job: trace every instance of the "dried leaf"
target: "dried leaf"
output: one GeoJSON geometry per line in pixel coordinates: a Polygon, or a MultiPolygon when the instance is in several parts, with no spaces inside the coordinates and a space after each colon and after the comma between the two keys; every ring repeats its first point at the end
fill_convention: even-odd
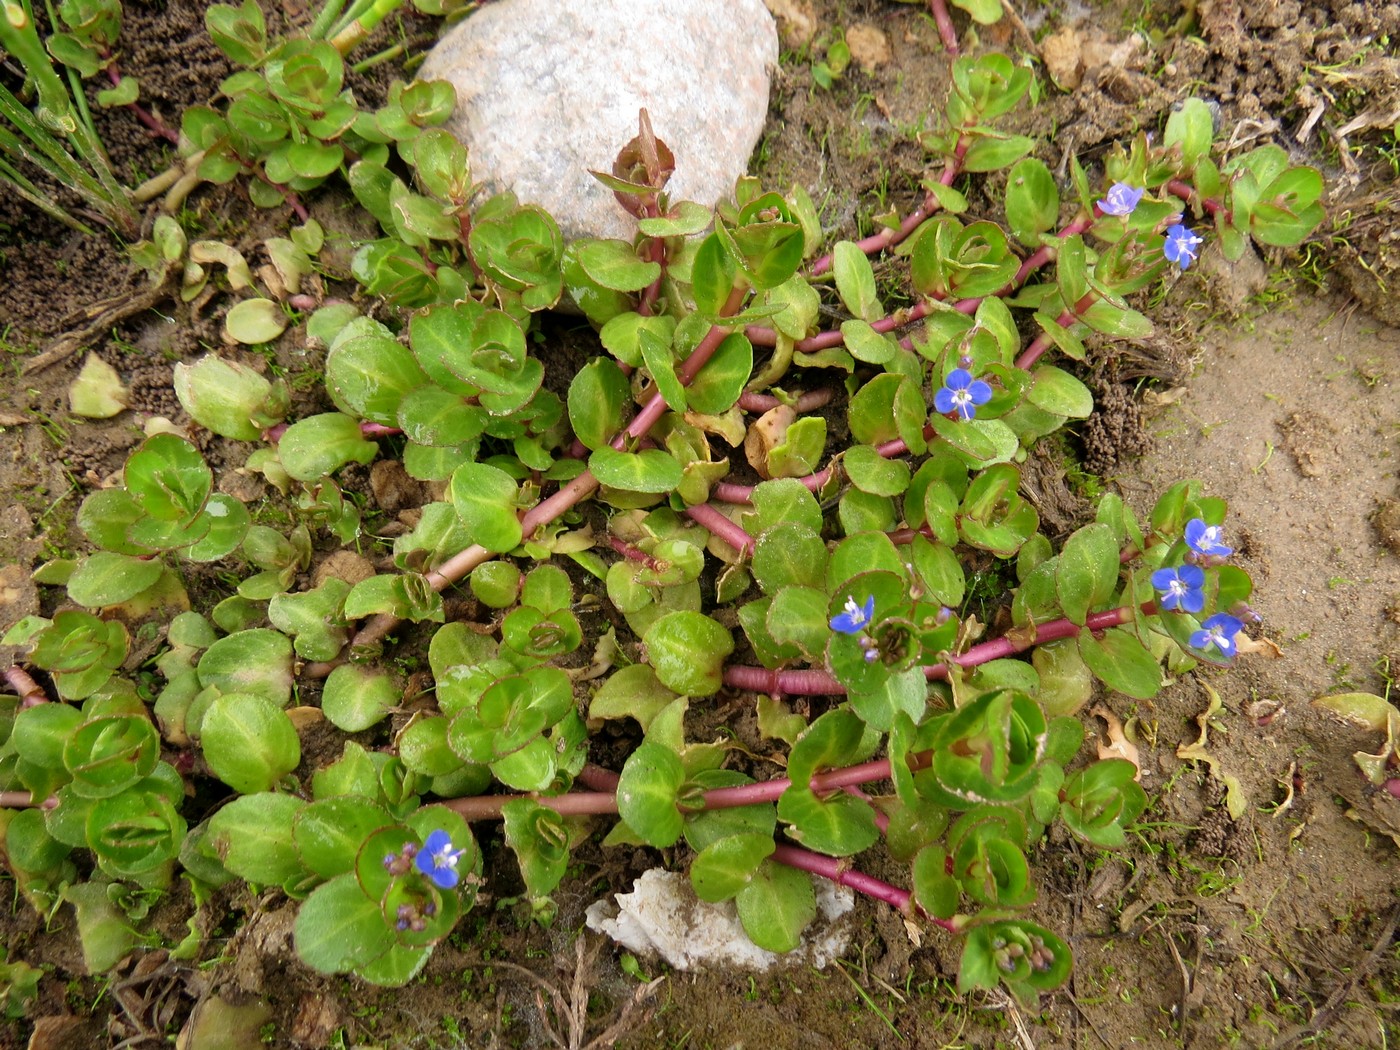
{"type": "Polygon", "coordinates": [[[1122,723],[1114,713],[1103,704],[1098,704],[1091,710],[1091,714],[1105,721],[1108,743],[1099,741],[1096,746],[1099,759],[1122,758],[1131,762],[1138,771],[1133,780],[1141,780],[1141,768],[1138,749],[1126,736],[1122,723]]]}
{"type": "Polygon", "coordinates": [[[1203,761],[1208,767],[1211,774],[1224,786],[1226,794],[1226,808],[1232,820],[1239,820],[1247,808],[1248,802],[1238,778],[1225,772],[1219,760],[1206,750],[1211,719],[1222,709],[1222,703],[1217,692],[1210,685],[1202,685],[1211,700],[1208,709],[1196,718],[1200,731],[1199,739],[1191,744],[1177,748],[1177,758],[1187,761],[1203,761]]]}
{"type": "Polygon", "coordinates": [[[126,408],[129,400],[129,392],[115,369],[94,353],[90,353],[79,374],[68,390],[71,414],[87,418],[106,419],[115,416],[126,408]]]}

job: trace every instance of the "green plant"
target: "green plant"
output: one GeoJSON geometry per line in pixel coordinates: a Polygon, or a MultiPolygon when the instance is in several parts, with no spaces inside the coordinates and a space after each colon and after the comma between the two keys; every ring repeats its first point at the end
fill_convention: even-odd
{"type": "MultiPolygon", "coordinates": [[[[403,86],[372,120],[341,95],[337,49],[314,38],[267,47],[254,8],[211,8],[211,32],[242,64],[227,113],[203,112],[205,174],[310,191],[356,147],[348,183],[384,234],[359,248],[353,270],[379,320],[341,302],[312,313],[306,334],[328,346],[324,381],[336,410],[289,422],[287,387],[216,356],[176,369],[176,392],[196,423],[252,448],[244,465],[280,490],[280,514],[259,517],[222,492],[193,442],[157,433],[130,455],[121,486],[90,494],[78,515],[94,553],[43,565],[38,578],[82,608],[17,623],[3,638],[53,675],[58,698],[26,685],[0,711],[0,775],[5,815],[7,860],[31,903],[72,900],[93,961],[109,961],[136,938],[113,884],[161,889],[179,866],[203,885],[242,879],[299,900],[294,944],[308,966],[395,986],[411,980],[474,902],[484,863],[467,821],[501,819],[533,916],[548,922],[586,815],[616,815],[605,843],[685,848],[695,892],[709,901],[733,900],[750,938],[773,951],[793,948],[815,912],[812,876],[839,881],[961,941],[960,990],[1005,986],[1024,1001],[1066,980],[1071,954],[1058,934],[1022,917],[1037,895],[1028,858],[1053,823],[1097,849],[1122,846],[1147,802],[1126,759],[1072,766],[1083,737],[1076,714],[1097,681],[1139,700],[1155,696],[1167,670],[1232,661],[1253,585],[1224,544],[1225,504],[1186,480],[1168,488],[1144,523],[1114,494],[1056,550],[1019,487],[1025,450],[1093,409],[1088,387],[1045,354],[1084,359],[1087,335],[1145,336],[1153,323],[1127,300],[1188,268],[1209,231],[1226,252],[1300,241],[1316,222],[1320,177],[1266,146],[1216,168],[1209,111],[1197,101],[1108,157],[1103,198],[1077,163],[1068,202],[1027,139],[995,124],[1028,94],[1032,74],[998,55],[956,61],[949,104],[921,141],[943,167],[913,215],[821,256],[818,215],[805,191],[767,192],[747,177],[716,212],[667,194],[674,157],[646,120],[601,180],[638,224],[634,239],[563,242],[552,217],[505,194],[481,200],[462,147],[433,127],[451,100],[430,85],[403,86]],[[353,542],[364,524],[333,475],[391,452],[441,494],[394,543],[394,571],[299,587],[319,541],[353,542]],[[687,736],[686,713],[725,687],[756,695],[758,730],[784,758],[786,776],[762,781],[728,764],[728,742],[687,736]],[[553,374],[536,319],[567,294],[598,331],[597,355],[565,381],[553,374]],[[319,717],[346,735],[339,760],[302,774],[297,681],[323,677],[319,717]],[[156,666],[165,683],[149,706],[128,676],[129,623],[169,620],[156,666]],[[979,600],[1007,605],[1006,633],[978,642],[979,624],[960,615],[972,562],[990,563],[979,600]],[[620,771],[588,764],[590,732],[628,718],[641,728],[620,771]],[[1008,169],[1004,217],[971,217],[958,177],[1008,169]],[[887,248],[907,263],[912,306],[888,313],[868,257],[887,248]],[[432,696],[405,695],[403,651],[385,652],[405,622],[425,644],[432,696]],[[231,593],[188,612],[182,565],[220,561],[231,593]],[[910,868],[909,890],[863,874],[852,859],[876,847],[910,868]],[[846,376],[848,445],[831,450],[825,407],[846,376]],[[185,812],[184,784],[197,776],[223,798],[215,813],[185,812]],[[483,622],[447,621],[449,588],[469,591],[483,622]],[[817,331],[826,272],[830,302],[849,316],[837,330],[817,331]],[[722,445],[741,450],[760,483],[737,484],[722,445]],[[98,873],[81,882],[72,851],[91,851],[98,873]],[[781,699],[818,696],[810,722],[781,699]],[[255,141],[252,110],[271,115],[268,137],[255,141]],[[591,611],[606,602],[615,617],[605,631],[591,611]]],[[[149,251],[152,266],[172,265],[187,249],[167,226],[149,251]]]]}
{"type": "MultiPolygon", "coordinates": [[[[129,192],[115,175],[91,120],[77,73],[91,76],[104,67],[100,56],[114,45],[120,25],[120,0],[65,0],[58,10],[69,30],[50,37],[48,50],[38,36],[31,0],[5,0],[0,11],[0,47],[17,60],[26,78],[19,95],[0,84],[0,180],[41,210],[80,230],[91,232],[54,194],[53,189],[26,176],[22,164],[77,195],[83,205],[119,235],[132,239],[139,228],[139,216],[129,192]],[[66,84],[54,66],[56,59],[76,74],[66,84]],[[33,97],[36,104],[32,110],[24,99],[33,97]]],[[[134,81],[127,81],[98,96],[105,106],[135,101],[134,81]]]]}

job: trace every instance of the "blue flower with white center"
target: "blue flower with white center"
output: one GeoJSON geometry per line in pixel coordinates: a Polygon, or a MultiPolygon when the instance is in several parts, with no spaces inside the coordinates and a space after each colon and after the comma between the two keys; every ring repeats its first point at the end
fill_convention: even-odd
{"type": "Polygon", "coordinates": [[[985,404],[991,399],[993,391],[989,384],[982,380],[976,379],[965,368],[956,368],[949,373],[942,388],[936,392],[934,402],[937,412],[946,415],[957,412],[963,420],[972,420],[976,414],[976,407],[985,404]]]}
{"type": "Polygon", "coordinates": [[[1204,240],[1183,224],[1176,224],[1168,227],[1166,231],[1163,252],[1168,261],[1177,263],[1183,272],[1197,259],[1197,248],[1204,240]]]}
{"type": "Polygon", "coordinates": [[[1145,190],[1136,188],[1124,182],[1115,182],[1108,191],[1105,198],[1095,203],[1103,215],[1122,217],[1130,215],[1143,197],[1145,190]]]}
{"type": "Polygon", "coordinates": [[[456,867],[465,850],[454,850],[449,834],[442,830],[434,830],[428,836],[422,849],[416,854],[415,863],[420,872],[441,889],[452,889],[458,882],[460,877],[456,867]]]}
{"type": "Polygon", "coordinates": [[[1205,595],[1203,589],[1205,574],[1201,567],[1186,564],[1179,567],[1161,568],[1151,575],[1152,586],[1161,594],[1160,607],[1166,611],[1179,610],[1191,613],[1199,613],[1205,606],[1205,595]]]}
{"type": "Polygon", "coordinates": [[[1234,657],[1237,649],[1235,637],[1243,628],[1242,621],[1226,613],[1218,613],[1204,620],[1201,629],[1192,634],[1189,640],[1191,647],[1205,651],[1213,646],[1226,658],[1234,657]]]}
{"type": "Polygon", "coordinates": [[[1185,528],[1184,537],[1189,548],[1197,554],[1205,556],[1226,557],[1232,553],[1234,549],[1222,543],[1222,527],[1218,525],[1207,525],[1202,518],[1190,519],[1185,528]]]}
{"type": "Polygon", "coordinates": [[[853,597],[848,596],[844,605],[844,611],[831,619],[830,624],[831,629],[840,633],[851,635],[860,634],[873,618],[875,599],[871,594],[866,600],[863,606],[858,606],[853,597]]]}

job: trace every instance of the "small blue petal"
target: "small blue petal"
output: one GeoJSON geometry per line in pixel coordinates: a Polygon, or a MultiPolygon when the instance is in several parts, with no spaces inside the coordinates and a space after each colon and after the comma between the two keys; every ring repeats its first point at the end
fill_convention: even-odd
{"type": "Polygon", "coordinates": [[[993,394],[991,386],[984,381],[979,379],[971,382],[967,389],[974,405],[982,405],[988,402],[991,398],[993,394]]]}
{"type": "Polygon", "coordinates": [[[1116,181],[1108,191],[1105,198],[1096,202],[1099,209],[1105,215],[1122,217],[1131,214],[1143,197],[1145,190],[1136,188],[1126,183],[1116,181]]]}
{"type": "Polygon", "coordinates": [[[971,373],[966,370],[958,367],[950,372],[945,381],[945,386],[952,390],[959,390],[967,388],[973,380],[971,373]]]}
{"type": "Polygon", "coordinates": [[[946,415],[954,410],[955,405],[953,392],[949,388],[945,387],[940,389],[936,392],[934,400],[935,408],[939,414],[946,415]]]}
{"type": "Polygon", "coordinates": [[[857,606],[853,597],[847,597],[844,607],[844,611],[831,619],[830,624],[831,629],[840,633],[852,635],[861,633],[869,624],[873,616],[875,601],[874,595],[869,595],[862,606],[857,606]]]}
{"type": "Polygon", "coordinates": [[[1222,529],[1219,525],[1213,526],[1207,525],[1201,518],[1190,519],[1185,528],[1184,535],[1185,542],[1192,550],[1201,555],[1224,557],[1233,553],[1233,549],[1222,542],[1222,529]]]}

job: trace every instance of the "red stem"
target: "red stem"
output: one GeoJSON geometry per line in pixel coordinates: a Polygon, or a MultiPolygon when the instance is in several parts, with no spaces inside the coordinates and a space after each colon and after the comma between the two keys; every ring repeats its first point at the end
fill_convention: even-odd
{"type": "Polygon", "coordinates": [[[11,665],[2,673],[6,682],[20,698],[22,709],[49,702],[49,698],[43,688],[38,685],[29,673],[18,665],[11,665]]]}
{"type": "MultiPolygon", "coordinates": [[[[522,514],[521,524],[524,535],[529,537],[540,527],[553,521],[594,492],[600,484],[591,471],[586,470],[548,497],[522,514]]],[[[426,576],[434,590],[442,590],[495,555],[479,544],[472,544],[426,576]]],[[[677,371],[680,381],[687,386],[729,333],[727,328],[715,324],[677,371]]],[[[612,442],[613,447],[622,449],[628,441],[640,438],[654,425],[667,408],[665,402],[658,391],[630,423],[612,442]]],[[[366,623],[351,640],[351,647],[374,645],[381,641],[401,621],[390,614],[379,614],[366,623]]],[[[720,316],[731,315],[739,310],[748,291],[746,287],[736,285],[720,312],[720,316]]],[[[325,677],[335,665],[332,661],[306,665],[304,672],[313,677],[325,677]]]]}
{"type": "Polygon", "coordinates": [[[743,555],[751,554],[755,543],[755,538],[713,506],[705,503],[687,507],[685,513],[695,521],[743,555]]]}
{"type": "Polygon", "coordinates": [[[1214,216],[1225,210],[1223,204],[1213,198],[1201,198],[1197,191],[1188,183],[1180,179],[1173,179],[1168,181],[1165,188],[1174,195],[1189,203],[1199,203],[1207,213],[1214,216]]]}
{"type": "Polygon", "coordinates": [[[930,9],[946,51],[950,57],[956,57],[959,52],[956,32],[946,5],[945,0],[930,0],[930,9]]]}
{"type": "Polygon", "coordinates": [[[661,563],[650,555],[633,545],[626,542],[615,536],[608,535],[608,544],[619,554],[629,560],[638,562],[653,570],[661,569],[661,563]]]}
{"type": "MultiPolygon", "coordinates": [[[[738,407],[745,411],[762,413],[777,407],[783,403],[778,397],[746,391],[740,397],[737,403],[738,407]]],[[[792,407],[799,414],[809,412],[826,405],[833,399],[834,391],[830,388],[822,388],[800,395],[792,407]]]]}
{"type": "MultiPolygon", "coordinates": [[[[924,318],[933,310],[933,301],[943,301],[935,295],[905,310],[901,310],[871,323],[871,327],[882,334],[924,318]]],[[[1023,261],[1016,274],[1005,286],[992,294],[997,297],[1006,297],[1023,285],[1030,275],[1054,257],[1056,249],[1050,246],[1043,245],[1023,261]]],[[[799,352],[810,352],[844,344],[844,335],[838,328],[818,333],[794,343],[793,350],[799,352]]],[[[747,326],[744,332],[754,346],[776,346],[777,334],[774,330],[756,326],[747,326]]],[[[1057,237],[1062,239],[1082,232],[1092,225],[1093,217],[1081,215],[1058,232],[1057,237]]],[[[959,300],[951,307],[966,315],[973,315],[987,296],[959,300]]],[[[907,339],[900,344],[906,349],[912,349],[912,343],[907,339]]]]}
{"type": "MultiPolygon", "coordinates": [[[[975,646],[960,655],[952,658],[952,662],[963,668],[975,666],[1024,651],[1035,645],[1076,635],[1082,630],[1098,631],[1130,622],[1134,612],[1133,607],[1120,607],[1112,610],[1090,614],[1082,626],[1066,618],[1035,626],[1033,632],[1018,631],[975,646]]],[[[845,695],[846,688],[827,672],[812,669],[783,671],[751,666],[729,666],[724,671],[724,683],[729,686],[755,692],[779,695],[845,695]]],[[[950,670],[946,662],[923,667],[926,678],[933,680],[946,679],[950,670]]],[[[1157,611],[1155,600],[1141,605],[1142,611],[1149,615],[1157,611]]]]}
{"type": "Polygon", "coordinates": [[[0,791],[0,808],[10,809],[33,808],[40,808],[46,810],[51,810],[57,807],[59,801],[55,795],[38,802],[34,801],[30,792],[19,790],[14,791],[0,791]]]}
{"type": "MultiPolygon", "coordinates": [[[[886,228],[855,243],[865,254],[870,255],[901,242],[905,239],[935,211],[940,207],[937,197],[930,191],[916,210],[905,219],[897,229],[886,228]]],[[[960,136],[955,146],[954,155],[946,164],[939,180],[942,185],[951,186],[961,172],[963,159],[971,141],[965,136],[960,136]]],[[[831,269],[833,260],[831,254],[827,254],[815,261],[811,268],[811,276],[819,276],[831,269]]]]}
{"type": "Polygon", "coordinates": [[[951,920],[930,916],[915,904],[910,893],[874,877],[849,868],[846,860],[830,857],[786,844],[778,844],[770,858],[785,865],[817,875],[890,905],[906,915],[911,915],[916,911],[926,920],[949,932],[958,932],[956,924],[951,920]]]}

